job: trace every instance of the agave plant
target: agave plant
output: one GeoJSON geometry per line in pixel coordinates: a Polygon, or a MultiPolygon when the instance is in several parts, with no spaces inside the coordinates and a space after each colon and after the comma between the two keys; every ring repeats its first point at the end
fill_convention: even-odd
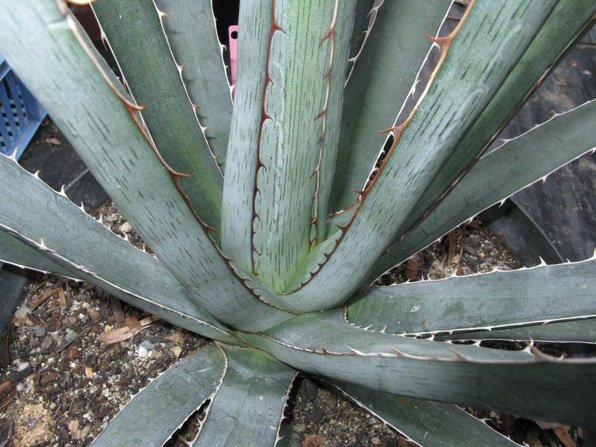
{"type": "Polygon", "coordinates": [[[121,84],[90,44],[63,0],[0,0],[0,52],[48,111],[96,177],[155,255],[138,250],[5,156],[0,158],[0,258],[10,263],[90,282],[119,298],[179,326],[217,341],[214,345],[179,362],[131,400],[93,445],[162,445],[198,407],[207,414],[194,445],[265,446],[285,443],[279,430],[289,390],[298,372],[320,377],[421,445],[517,445],[459,408],[471,406],[542,420],[594,427],[596,384],[596,358],[554,358],[538,350],[533,341],[596,343],[595,260],[375,288],[367,284],[464,221],[596,146],[596,102],[590,102],[553,119],[482,156],[523,102],[596,19],[596,2],[571,0],[473,0],[451,34],[437,34],[452,3],[444,0],[323,0],[317,1],[241,0],[237,85],[231,94],[209,0],[98,0],[92,5],[127,81],[121,84]],[[486,339],[527,340],[527,349],[510,352],[479,346],[486,339]],[[419,69],[432,54],[440,55],[426,83],[417,82],[419,69]],[[470,344],[448,343],[455,339],[475,340],[470,344]]]}

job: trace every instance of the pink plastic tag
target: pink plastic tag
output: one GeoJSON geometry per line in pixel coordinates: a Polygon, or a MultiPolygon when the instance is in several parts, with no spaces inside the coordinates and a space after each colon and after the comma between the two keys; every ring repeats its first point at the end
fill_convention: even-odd
{"type": "Polygon", "coordinates": [[[238,31],[238,26],[231,26],[228,28],[229,36],[230,64],[231,66],[231,75],[232,85],[235,85],[236,79],[236,73],[237,53],[238,31]]]}

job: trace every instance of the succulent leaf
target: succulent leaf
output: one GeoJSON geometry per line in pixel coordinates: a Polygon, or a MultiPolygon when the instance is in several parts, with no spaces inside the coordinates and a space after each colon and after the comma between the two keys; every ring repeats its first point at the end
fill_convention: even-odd
{"type": "MultiPolygon", "coordinates": [[[[241,253],[240,267],[251,271],[276,290],[283,290],[287,282],[295,273],[296,266],[317,242],[324,239],[326,227],[327,199],[334,170],[348,52],[355,2],[319,2],[315,8],[310,4],[273,1],[268,12],[269,27],[262,26],[257,39],[263,42],[256,56],[254,75],[258,83],[261,107],[252,106],[250,123],[233,124],[228,163],[233,166],[232,176],[242,167],[252,181],[237,182],[235,178],[226,180],[226,193],[235,201],[244,196],[241,203],[253,207],[250,219],[250,242],[242,241],[243,250],[250,248],[250,265],[247,253],[241,253]],[[249,131],[257,152],[237,152],[233,145],[236,138],[244,138],[249,131]],[[294,191],[284,200],[280,200],[286,190],[294,191]],[[254,160],[248,165],[245,160],[248,155],[254,160]],[[316,99],[303,101],[314,93],[316,99]]],[[[236,93],[238,101],[255,101],[251,79],[245,80],[243,76],[253,76],[252,66],[247,74],[240,74],[236,93]]],[[[224,236],[238,227],[237,216],[224,215],[224,236]]],[[[245,20],[263,12],[261,4],[253,6],[242,4],[245,20]]],[[[223,250],[236,260],[233,246],[228,253],[225,241],[223,250]]],[[[245,52],[243,45],[248,45],[240,35],[240,52],[245,52]]],[[[249,235],[246,228],[241,232],[247,240],[249,235]]],[[[245,112],[240,117],[247,120],[245,112]]],[[[239,66],[240,73],[245,71],[239,66]]]]}
{"type": "Polygon", "coordinates": [[[512,140],[506,141],[500,147],[481,158],[435,209],[430,212],[426,219],[408,233],[406,237],[400,240],[390,247],[388,252],[376,261],[368,277],[369,282],[430,244],[458,225],[493,205],[503,201],[526,186],[542,179],[555,170],[585,153],[595,149],[596,128],[590,125],[596,118],[596,101],[591,101],[562,115],[556,115],[545,123],[512,140]]]}
{"type": "Polygon", "coordinates": [[[355,192],[363,189],[378,157],[388,138],[388,134],[378,132],[394,126],[401,107],[412,92],[415,80],[432,44],[431,40],[422,36],[435,36],[449,9],[450,2],[442,0],[424,1],[409,0],[376,2],[370,16],[371,21],[363,47],[352,59],[352,69],[346,88],[341,127],[341,134],[336,171],[341,174],[335,176],[331,198],[330,212],[336,212],[352,205],[358,198],[355,192]],[[407,39],[408,45],[402,44],[407,39]]]}
{"type": "Polygon", "coordinates": [[[485,445],[511,447],[520,445],[508,438],[495,431],[484,422],[476,418],[457,406],[411,398],[402,397],[369,389],[365,387],[346,383],[336,382],[338,389],[356,403],[369,411],[419,445],[426,447],[459,446],[463,447],[478,445],[478,440],[482,439],[485,445]]]}
{"type": "Polygon", "coordinates": [[[211,0],[170,2],[162,0],[155,0],[155,5],[162,15],[161,22],[170,47],[177,65],[183,67],[180,74],[186,90],[210,149],[223,173],[225,169],[225,162],[232,111],[232,98],[222,54],[223,47],[219,42],[215,27],[211,0]]]}
{"type": "MultiPolygon", "coordinates": [[[[454,182],[452,173],[461,171],[462,166],[467,166],[466,171],[470,168],[508,122],[523,103],[553,69],[572,46],[595,21],[596,4],[568,0],[557,2],[551,13],[537,32],[532,42],[512,69],[494,97],[474,123],[441,169],[441,173],[429,187],[429,191],[448,191],[454,182]]],[[[417,205],[421,212],[432,206],[430,200],[422,200],[417,205]]]]}
{"type": "Polygon", "coordinates": [[[265,445],[274,445],[278,439],[278,432],[289,391],[296,375],[295,370],[256,350],[221,346],[227,357],[228,367],[221,386],[212,400],[207,418],[202,427],[198,437],[192,445],[211,446],[241,445],[259,447],[265,445]]]}
{"type": "Polygon", "coordinates": [[[484,348],[474,345],[459,345],[366,331],[347,324],[341,309],[323,312],[305,314],[283,323],[261,335],[247,335],[246,339],[252,344],[266,351],[284,363],[312,374],[365,386],[372,389],[404,396],[447,402],[492,410],[544,421],[571,422],[588,427],[593,426],[594,404],[586,402],[585,396],[596,392],[596,358],[562,359],[546,355],[534,348],[521,351],[508,351],[484,348]],[[573,377],[572,382],[560,380],[564,377],[573,377]],[[548,400],[539,397],[549,395],[548,400]]]}
{"type": "Polygon", "coordinates": [[[159,260],[140,250],[112,232],[72,203],[66,196],[56,192],[8,158],[0,155],[0,187],[5,191],[4,200],[0,201],[0,227],[1,241],[9,243],[0,245],[0,258],[9,262],[33,267],[37,269],[54,271],[76,279],[85,280],[109,291],[123,300],[176,324],[215,339],[233,343],[242,343],[230,336],[231,330],[211,316],[202,306],[191,298],[184,288],[159,260]],[[32,252],[37,252],[40,261],[31,261],[32,252]],[[134,275],[130,275],[131,268],[140,270],[134,275]],[[37,219],[29,219],[31,211],[35,213],[37,219]],[[66,227],[70,237],[64,238],[66,227]],[[115,257],[110,263],[104,260],[115,257]]]}
{"type": "Polygon", "coordinates": [[[555,3],[501,2],[499,9],[486,2],[477,2],[468,10],[470,14],[450,36],[438,41],[442,54],[433,82],[408,120],[393,130],[396,138],[376,177],[362,194],[358,209],[349,225],[330,237],[336,240],[336,247],[330,252],[313,251],[303,264],[304,274],[296,276],[289,288],[288,302],[299,311],[313,311],[339,305],[367,275],[360,265],[370,265],[397,238],[422,216],[417,210],[422,197],[438,200],[445,191],[426,189],[438,176],[447,175],[454,181],[467,167],[461,165],[459,174],[443,172],[441,168],[458,146],[468,126],[472,125],[506,79],[509,72],[530,44],[533,36],[546,20],[555,3]],[[468,51],[472,40],[479,53],[468,51]],[[359,253],[358,260],[354,259],[353,253],[359,253]],[[331,272],[320,276],[323,270],[331,272]]]}
{"type": "Polygon", "coordinates": [[[227,358],[219,347],[211,346],[182,360],[153,381],[132,399],[91,445],[95,447],[163,445],[184,422],[207,401],[217,393],[228,370],[227,358]]]}
{"type": "MultiPolygon", "coordinates": [[[[0,50],[41,103],[48,105],[47,110],[69,139],[99,182],[145,241],[188,292],[192,299],[197,300],[217,319],[247,330],[260,330],[292,316],[288,313],[256,298],[246,281],[241,280],[217,248],[208,229],[197,220],[159,159],[153,156],[153,150],[137,127],[126,105],[115,94],[74,36],[65,19],[52,1],[22,2],[1,18],[2,25],[7,31],[0,46],[0,50]],[[31,45],[20,39],[23,34],[35,39],[41,44],[31,45]],[[240,316],[254,309],[255,320],[249,322],[240,316]],[[44,77],[37,76],[40,60],[44,63],[44,77]],[[93,114],[89,109],[89,104],[95,104],[93,114]],[[168,210],[158,213],[154,210],[168,210]]],[[[271,301],[279,301],[274,294],[270,293],[271,301]]],[[[268,292],[265,288],[261,288],[262,293],[268,292]]]]}
{"type": "Polygon", "coordinates": [[[445,280],[425,281],[378,288],[364,287],[355,294],[354,299],[347,307],[347,320],[356,326],[387,333],[426,334],[460,332],[526,325],[550,323],[563,320],[596,317],[596,297],[593,292],[596,287],[596,279],[590,274],[596,266],[596,259],[581,262],[508,271],[504,271],[449,278],[445,280]],[[441,300],[441,306],[436,306],[437,300],[441,300]],[[562,295],[566,296],[565,300],[559,299],[562,295]],[[503,283],[507,283],[507,288],[503,288],[503,283]]]}
{"type": "Polygon", "coordinates": [[[68,0],[0,0],[0,53],[48,111],[95,176],[155,255],[144,253],[97,222],[69,200],[18,166],[15,159],[0,156],[0,260],[86,281],[152,314],[221,343],[192,355],[155,380],[120,413],[93,445],[163,445],[190,416],[200,413],[200,434],[189,445],[291,445],[297,434],[284,439],[280,424],[298,370],[327,380],[360,405],[422,445],[517,445],[455,406],[466,405],[540,420],[594,427],[596,380],[596,357],[546,355],[534,341],[596,343],[595,257],[582,262],[375,288],[361,285],[412,255],[459,224],[596,147],[596,100],[556,117],[483,156],[485,150],[526,99],[596,19],[596,3],[571,0],[473,0],[456,4],[466,12],[451,34],[444,35],[454,2],[431,0],[312,0],[241,0],[237,87],[231,98],[210,0],[149,1],[97,0],[94,6],[125,74],[130,94],[112,73],[69,11],[68,0]],[[490,349],[484,340],[525,340],[521,350],[490,349]],[[437,52],[429,83],[420,84],[422,71],[437,52]]]}
{"type": "Polygon", "coordinates": [[[468,332],[459,334],[439,335],[434,338],[437,340],[505,340],[530,342],[531,341],[561,343],[596,343],[596,319],[587,319],[585,320],[576,320],[556,322],[541,325],[537,325],[509,328],[495,328],[489,331],[468,332]]]}
{"type": "Polygon", "coordinates": [[[168,18],[161,15],[152,2],[101,0],[93,3],[93,7],[111,46],[116,54],[120,55],[119,65],[137,103],[143,106],[142,116],[159,153],[173,171],[185,175],[177,180],[194,210],[209,227],[219,231],[223,185],[223,179],[206,141],[181,78],[183,62],[173,60],[168,42],[162,30],[162,22],[168,18]]]}

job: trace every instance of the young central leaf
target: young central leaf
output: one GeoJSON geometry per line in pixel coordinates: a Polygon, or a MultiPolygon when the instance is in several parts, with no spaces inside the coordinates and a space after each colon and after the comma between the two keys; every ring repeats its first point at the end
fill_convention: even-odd
{"type": "MultiPolygon", "coordinates": [[[[284,1],[277,0],[270,4],[270,22],[259,37],[263,43],[261,50],[263,59],[260,69],[261,89],[258,93],[242,90],[247,87],[240,72],[237,95],[238,107],[252,93],[252,100],[262,101],[259,106],[250,107],[254,114],[251,147],[246,149],[250,152],[253,184],[250,191],[239,191],[240,187],[229,184],[237,194],[245,194],[241,206],[253,208],[249,222],[227,223],[224,215],[223,231],[232,226],[244,226],[244,239],[234,246],[223,249],[245,269],[252,271],[276,290],[283,290],[290,278],[295,274],[297,266],[306,256],[312,246],[324,238],[324,219],[327,213],[328,190],[333,172],[338,138],[343,86],[346,74],[348,47],[353,19],[354,1],[344,2],[323,0],[308,2],[284,1]],[[250,256],[246,256],[246,249],[250,250],[250,256]]],[[[236,165],[229,172],[239,169],[247,154],[231,147],[240,140],[244,145],[247,138],[240,138],[239,133],[247,131],[246,126],[232,124],[228,162],[236,165]]],[[[227,197],[233,196],[228,188],[227,197]]]]}

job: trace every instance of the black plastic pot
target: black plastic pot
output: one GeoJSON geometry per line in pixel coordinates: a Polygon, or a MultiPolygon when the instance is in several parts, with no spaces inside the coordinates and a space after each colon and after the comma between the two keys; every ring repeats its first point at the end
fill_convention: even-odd
{"type": "MultiPolygon", "coordinates": [[[[593,256],[596,243],[596,155],[589,153],[549,175],[544,182],[538,182],[511,197],[508,204],[500,208],[493,208],[481,215],[489,221],[496,232],[505,234],[508,241],[521,260],[528,265],[539,264],[539,256],[548,264],[566,261],[579,261],[593,256]]],[[[572,50],[563,62],[526,103],[515,118],[502,133],[501,137],[509,139],[552,117],[554,113],[561,113],[596,97],[596,47],[588,44],[581,44],[572,50]]]]}

